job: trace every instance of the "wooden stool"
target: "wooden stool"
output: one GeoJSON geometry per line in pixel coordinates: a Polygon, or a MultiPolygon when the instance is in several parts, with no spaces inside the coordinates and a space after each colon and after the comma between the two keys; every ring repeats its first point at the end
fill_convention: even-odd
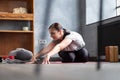
{"type": "Polygon", "coordinates": [[[105,49],[106,61],[111,62],[118,62],[119,61],[118,54],[119,56],[118,46],[106,46],[105,49]]]}

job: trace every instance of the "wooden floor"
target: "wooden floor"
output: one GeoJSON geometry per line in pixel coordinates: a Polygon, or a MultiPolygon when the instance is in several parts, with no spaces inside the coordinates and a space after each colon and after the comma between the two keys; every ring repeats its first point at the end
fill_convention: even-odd
{"type": "Polygon", "coordinates": [[[0,80],[119,80],[120,78],[120,63],[102,63],[101,68],[102,69],[98,70],[96,68],[96,64],[95,62],[93,63],[76,63],[70,64],[72,63],[68,64],[70,63],[64,64],[53,64],[45,65],[41,64],[43,65],[37,64],[0,64],[0,80]]]}

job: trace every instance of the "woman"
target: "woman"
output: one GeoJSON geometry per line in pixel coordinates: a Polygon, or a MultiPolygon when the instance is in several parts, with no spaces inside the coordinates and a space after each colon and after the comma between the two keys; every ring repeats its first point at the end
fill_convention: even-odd
{"type": "Polygon", "coordinates": [[[49,60],[51,56],[57,53],[58,53],[62,60],[62,62],[87,62],[88,60],[88,52],[85,48],[85,43],[82,37],[79,33],[72,31],[68,31],[62,27],[59,23],[52,23],[54,24],[50,25],[49,30],[50,35],[53,39],[49,44],[49,45],[40,51],[33,57],[31,62],[29,63],[34,63],[36,59],[37,58],[43,55],[46,55],[45,58],[44,58],[42,63],[45,64],[50,64],[49,60]]]}

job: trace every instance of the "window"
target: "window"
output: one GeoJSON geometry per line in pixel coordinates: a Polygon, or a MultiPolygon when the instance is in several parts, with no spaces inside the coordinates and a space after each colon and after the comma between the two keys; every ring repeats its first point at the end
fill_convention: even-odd
{"type": "Polygon", "coordinates": [[[116,0],[116,14],[119,15],[120,15],[120,0],[116,0]]]}

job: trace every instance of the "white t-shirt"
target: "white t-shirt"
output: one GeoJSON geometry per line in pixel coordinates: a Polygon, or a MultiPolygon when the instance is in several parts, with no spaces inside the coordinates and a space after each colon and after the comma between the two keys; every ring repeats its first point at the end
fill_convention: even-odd
{"type": "Polygon", "coordinates": [[[66,47],[63,51],[71,51],[78,50],[84,47],[85,45],[85,43],[82,37],[79,33],[72,31],[68,31],[71,33],[67,35],[66,34],[65,38],[68,38],[72,40],[71,44],[66,47]]]}

